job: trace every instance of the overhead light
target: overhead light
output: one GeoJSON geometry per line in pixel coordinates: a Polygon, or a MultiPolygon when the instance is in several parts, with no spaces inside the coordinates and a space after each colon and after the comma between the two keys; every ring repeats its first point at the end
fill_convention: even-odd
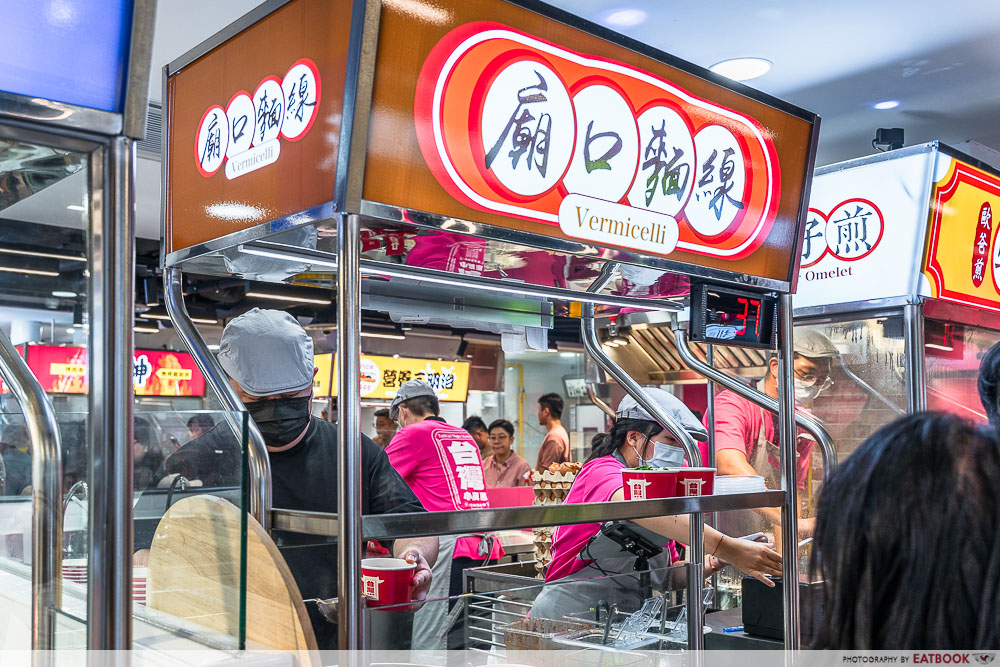
{"type": "Polygon", "coordinates": [[[614,339],[615,342],[619,345],[625,345],[629,344],[629,340],[627,338],[619,336],[614,339]]]}
{"type": "MultiPolygon", "coordinates": [[[[168,321],[171,319],[168,314],[147,312],[139,315],[140,319],[146,319],[168,321]]],[[[191,317],[191,321],[195,323],[210,324],[218,324],[218,320],[205,318],[191,317]]]]}
{"type": "Polygon", "coordinates": [[[51,253],[39,251],[18,249],[4,247],[0,247],[0,253],[22,256],[36,257],[60,260],[69,261],[86,261],[88,257],[81,255],[74,255],[55,253],[51,253]]]}
{"type": "Polygon", "coordinates": [[[560,357],[566,358],[573,357],[577,356],[577,353],[571,352],[560,352],[560,357]]]}
{"type": "Polygon", "coordinates": [[[67,210],[82,212],[86,211],[87,210],[85,206],[72,204],[72,205],[65,206],[67,210]]]}
{"type": "Polygon", "coordinates": [[[400,357],[401,356],[397,353],[395,354],[394,354],[391,356],[395,359],[399,359],[400,357]]]}
{"type": "Polygon", "coordinates": [[[208,344],[207,346],[208,350],[213,351],[217,351],[220,349],[220,345],[216,344],[208,344]]]}
{"type": "Polygon", "coordinates": [[[76,292],[70,291],[64,291],[56,290],[51,293],[53,297],[64,298],[75,298],[78,296],[76,292]]]}
{"type": "Polygon", "coordinates": [[[139,325],[135,325],[132,330],[136,333],[155,334],[161,331],[157,328],[147,327],[139,325]]]}
{"type": "Polygon", "coordinates": [[[389,333],[385,333],[369,332],[363,331],[359,334],[363,337],[378,338],[398,340],[405,340],[405,335],[401,334],[389,333]]]}
{"type": "Polygon", "coordinates": [[[742,57],[721,61],[708,68],[713,72],[736,81],[744,81],[757,78],[769,72],[773,65],[771,61],[756,57],[742,57]]]}
{"type": "Polygon", "coordinates": [[[55,272],[42,270],[23,268],[10,267],[0,266],[0,272],[11,273],[51,277],[58,277],[60,272],[55,272]]]}
{"type": "Polygon", "coordinates": [[[74,334],[76,330],[75,328],[71,327],[66,329],[66,333],[69,334],[74,334]]]}
{"type": "Polygon", "coordinates": [[[285,301],[325,305],[331,305],[332,301],[328,299],[311,298],[307,297],[275,294],[252,291],[248,291],[245,296],[248,297],[257,298],[280,301],[285,301]]]}
{"type": "Polygon", "coordinates": [[[926,343],[924,347],[939,350],[947,352],[953,352],[955,347],[948,346],[932,343],[926,343]]]}
{"type": "Polygon", "coordinates": [[[604,12],[599,18],[600,22],[608,26],[619,28],[633,27],[642,23],[647,19],[648,15],[645,11],[637,8],[620,8],[604,12]]]}
{"type": "Polygon", "coordinates": [[[877,103],[873,105],[873,108],[877,110],[888,110],[893,109],[899,106],[900,102],[897,100],[886,100],[877,103]]]}

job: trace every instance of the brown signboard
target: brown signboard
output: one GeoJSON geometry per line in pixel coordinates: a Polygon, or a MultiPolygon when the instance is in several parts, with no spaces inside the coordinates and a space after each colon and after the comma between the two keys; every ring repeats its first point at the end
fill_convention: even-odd
{"type": "Polygon", "coordinates": [[[294,0],[169,75],[166,96],[166,236],[169,253],[324,204],[333,200],[350,27],[352,3],[323,0],[294,0]]]}
{"type": "Polygon", "coordinates": [[[381,13],[363,194],[366,201],[609,248],[779,281],[791,281],[797,256],[798,224],[816,129],[814,116],[767,98],[747,96],[656,59],[503,0],[466,0],[446,4],[419,0],[384,0],[381,13]]]}

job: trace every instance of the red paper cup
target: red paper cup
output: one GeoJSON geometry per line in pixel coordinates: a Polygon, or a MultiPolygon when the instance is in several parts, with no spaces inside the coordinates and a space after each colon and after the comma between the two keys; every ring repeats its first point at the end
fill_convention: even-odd
{"type": "Polygon", "coordinates": [[[410,563],[403,559],[393,558],[364,558],[362,562],[362,594],[369,599],[368,605],[374,607],[410,603],[410,586],[413,579],[417,563],[410,563]]]}
{"type": "Polygon", "coordinates": [[[676,484],[676,497],[712,495],[714,490],[714,481],[716,468],[700,467],[686,467],[677,469],[676,484]]]}
{"type": "Polygon", "coordinates": [[[624,469],[622,473],[625,500],[640,500],[669,498],[677,495],[677,469],[647,470],[624,469]]]}

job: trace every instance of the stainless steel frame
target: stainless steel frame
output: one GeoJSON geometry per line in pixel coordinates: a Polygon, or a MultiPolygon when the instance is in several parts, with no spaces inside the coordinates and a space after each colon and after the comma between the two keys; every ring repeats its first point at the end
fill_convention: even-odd
{"type": "Polygon", "coordinates": [[[62,487],[62,457],[60,436],[54,410],[42,387],[6,335],[0,332],[0,374],[16,398],[23,412],[31,446],[32,512],[32,586],[32,648],[34,652],[54,650],[55,622],[53,611],[61,606],[62,586],[62,535],[63,517],[61,491],[62,487]]]}
{"type": "MultiPolygon", "coordinates": [[[[695,467],[701,466],[700,450],[692,436],[669,416],[658,404],[649,397],[645,390],[605,353],[599,342],[594,322],[594,304],[585,302],[581,322],[581,334],[587,354],[612,377],[653,417],[682,444],[687,460],[695,467]]],[[[704,547],[704,530],[701,513],[693,512],[689,517],[689,533],[687,583],[688,619],[688,646],[694,653],[696,664],[701,662],[700,652],[704,649],[702,592],[704,583],[703,575],[704,547]]],[[[601,278],[592,285],[589,291],[599,292],[610,282],[616,266],[609,271],[602,271],[601,278]]]]}
{"type": "Polygon", "coordinates": [[[88,648],[95,650],[129,650],[132,646],[131,582],[133,542],[132,443],[134,280],[134,145],[131,139],[116,136],[92,164],[95,173],[103,171],[106,180],[103,190],[95,188],[93,195],[92,238],[89,288],[90,340],[89,440],[91,444],[89,523],[90,555],[88,566],[88,648]]]}
{"type": "MultiPolygon", "coordinates": [[[[678,327],[674,331],[676,348],[682,360],[689,368],[767,410],[780,415],[780,399],[776,400],[725,373],[707,365],[696,358],[690,348],[687,338],[687,332],[678,327]]],[[[813,436],[820,445],[824,466],[824,480],[828,479],[838,465],[838,457],[832,438],[823,426],[816,420],[793,408],[795,422],[813,436]]]]}
{"type": "MultiPolygon", "coordinates": [[[[780,507],[784,493],[775,490],[750,494],[683,497],[655,500],[522,507],[409,514],[366,515],[362,517],[362,536],[365,540],[473,533],[487,531],[600,522],[621,519],[636,519],[704,512],[728,511],[764,507],[780,507]]],[[[272,512],[274,529],[330,537],[338,536],[339,515],[275,508],[272,512]]]]}
{"type": "MultiPolygon", "coordinates": [[[[445,271],[371,260],[360,258],[359,264],[362,274],[394,277],[455,287],[470,288],[523,296],[533,296],[567,301],[635,308],[674,310],[683,309],[683,304],[671,300],[622,297],[592,291],[582,292],[576,290],[477,276],[461,275],[445,271]]],[[[337,257],[332,253],[265,241],[258,241],[237,246],[244,253],[301,264],[303,263],[337,269],[338,263],[337,257]]],[[[605,267],[618,265],[609,262],[605,267]]]]}
{"type": "MultiPolygon", "coordinates": [[[[781,481],[784,498],[781,514],[782,526],[782,547],[784,633],[785,651],[798,651],[801,643],[799,607],[797,527],[798,509],[795,447],[795,431],[798,413],[794,401],[794,384],[792,298],[789,293],[780,296],[780,333],[778,398],[781,460],[781,481]]],[[[836,464],[836,454],[831,441],[832,463],[836,464]]],[[[826,459],[824,453],[824,475],[829,474],[826,459]]],[[[790,657],[785,663],[791,663],[790,657]]]]}
{"type": "Polygon", "coordinates": [[[924,357],[925,347],[923,307],[920,303],[904,305],[903,312],[905,344],[904,353],[906,373],[907,405],[907,412],[912,414],[926,409],[926,386],[924,357]]]}
{"type": "MultiPolygon", "coordinates": [[[[181,270],[176,268],[166,268],[163,274],[165,307],[178,336],[191,353],[197,365],[226,411],[226,419],[239,439],[243,431],[243,421],[237,415],[246,411],[242,402],[229,382],[227,376],[210,350],[188,314],[183,297],[183,278],[181,270]]],[[[270,532],[271,488],[270,464],[264,439],[254,421],[248,418],[248,440],[247,444],[249,512],[266,530],[270,532]]]]}
{"type": "Polygon", "coordinates": [[[338,557],[339,649],[353,651],[363,648],[361,577],[360,562],[362,550],[361,529],[362,495],[360,403],[361,272],[359,267],[360,251],[360,221],[356,215],[341,215],[338,225],[338,252],[340,263],[338,271],[337,299],[338,431],[339,446],[338,453],[339,482],[338,493],[338,557]]]}

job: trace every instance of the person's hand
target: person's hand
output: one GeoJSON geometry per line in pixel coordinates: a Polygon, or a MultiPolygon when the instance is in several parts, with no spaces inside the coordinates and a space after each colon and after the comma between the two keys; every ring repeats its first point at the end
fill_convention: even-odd
{"type": "Polygon", "coordinates": [[[808,518],[800,518],[797,522],[797,539],[800,540],[813,536],[816,528],[816,517],[812,517],[808,518]]]}
{"type": "Polygon", "coordinates": [[[149,549],[144,549],[137,551],[133,554],[132,563],[133,567],[148,567],[148,562],[150,553],[149,549]]]}
{"type": "Polygon", "coordinates": [[[782,576],[782,556],[774,551],[772,543],[760,543],[723,536],[722,541],[715,550],[717,556],[770,587],[775,584],[764,575],[782,576]]]}
{"type": "Polygon", "coordinates": [[[426,598],[432,579],[432,574],[431,569],[423,555],[416,548],[412,548],[407,550],[399,556],[408,562],[417,564],[411,584],[410,589],[410,597],[412,601],[422,601],[426,598]]]}

